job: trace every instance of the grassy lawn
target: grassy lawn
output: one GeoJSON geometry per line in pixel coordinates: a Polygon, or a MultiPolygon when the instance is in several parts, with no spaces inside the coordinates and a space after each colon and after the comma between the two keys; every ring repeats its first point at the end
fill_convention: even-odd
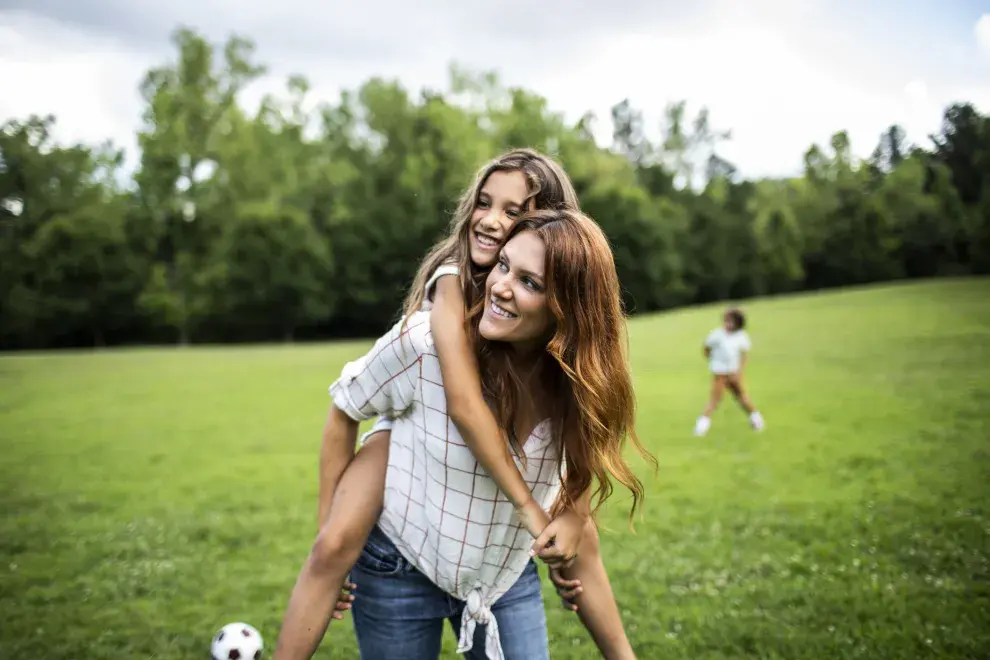
{"type": "MultiPolygon", "coordinates": [[[[747,306],[754,349],[747,383],[769,426],[757,435],[734,403],[724,402],[706,439],[690,435],[709,388],[699,345],[718,320],[721,306],[680,311],[636,320],[631,329],[641,437],[661,461],[656,477],[639,468],[650,490],[645,512],[629,535],[626,496],[617,497],[602,515],[604,552],[629,633],[640,658],[986,658],[990,649],[990,279],[911,284],[759,301],[747,306]]],[[[370,341],[326,345],[136,350],[3,356],[0,364],[0,659],[206,658],[211,635],[224,623],[243,619],[259,628],[271,650],[289,592],[315,531],[315,464],[329,385],[345,362],[370,346],[370,341]]],[[[552,656],[561,659],[594,657],[593,647],[575,616],[560,609],[546,583],[552,656]]],[[[350,619],[332,625],[319,658],[356,658],[350,619]]],[[[453,635],[447,634],[445,657],[455,657],[453,635]]]]}

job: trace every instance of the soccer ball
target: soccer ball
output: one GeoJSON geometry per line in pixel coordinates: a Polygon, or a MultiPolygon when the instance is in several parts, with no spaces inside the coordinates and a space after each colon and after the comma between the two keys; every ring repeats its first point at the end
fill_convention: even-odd
{"type": "Polygon", "coordinates": [[[211,646],[211,654],[212,660],[262,660],[263,641],[259,632],[249,624],[238,622],[225,625],[213,638],[211,646]]]}

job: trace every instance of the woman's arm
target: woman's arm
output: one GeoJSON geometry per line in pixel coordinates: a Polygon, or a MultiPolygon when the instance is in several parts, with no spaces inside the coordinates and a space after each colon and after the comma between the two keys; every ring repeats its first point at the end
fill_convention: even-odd
{"type": "Polygon", "coordinates": [[[412,376],[421,356],[428,348],[429,325],[425,314],[416,314],[407,324],[397,323],[383,336],[377,340],[369,352],[345,365],[340,376],[329,388],[332,403],[324,427],[320,452],[320,478],[318,521],[321,527],[329,514],[333,493],[345,469],[353,457],[360,422],[378,415],[393,418],[401,414],[411,405],[416,389],[416,381],[412,376]]]}
{"type": "Polygon", "coordinates": [[[582,623],[591,635],[603,658],[610,660],[636,659],[623,625],[621,615],[602,557],[599,536],[594,522],[588,518],[583,531],[582,553],[575,563],[567,568],[549,568],[548,573],[566,609],[577,612],[582,623]]]}
{"type": "Polygon", "coordinates": [[[330,410],[323,430],[320,454],[320,466],[318,512],[318,528],[322,528],[329,514],[332,497],[338,482],[345,469],[353,457],[359,425],[335,405],[331,404],[330,410]]]}
{"type": "Polygon", "coordinates": [[[453,276],[443,276],[437,282],[434,307],[431,312],[431,326],[441,368],[448,413],[470,450],[507,498],[511,501],[528,530],[534,537],[539,535],[551,520],[534,499],[529,488],[512,458],[507,440],[482,395],[479,367],[465,329],[465,306],[459,279],[453,276]]]}

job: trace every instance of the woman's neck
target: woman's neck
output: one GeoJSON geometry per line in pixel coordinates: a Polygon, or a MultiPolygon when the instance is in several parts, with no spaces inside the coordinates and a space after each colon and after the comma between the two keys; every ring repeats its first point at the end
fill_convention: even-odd
{"type": "Polygon", "coordinates": [[[549,415],[548,394],[544,380],[543,361],[544,351],[517,351],[514,346],[503,345],[494,351],[493,361],[487,366],[502,375],[492,383],[511,389],[500,394],[497,390],[485,392],[491,396],[489,403],[494,411],[499,411],[506,414],[505,418],[499,417],[500,423],[504,425],[507,431],[511,430],[514,446],[520,450],[540,422],[549,415]],[[511,409],[504,409],[501,405],[511,401],[511,409]]]}
{"type": "Polygon", "coordinates": [[[518,394],[517,399],[519,406],[518,413],[530,423],[535,424],[544,418],[548,413],[547,405],[548,399],[547,385],[544,372],[546,354],[543,350],[525,355],[520,355],[514,359],[513,365],[519,380],[518,385],[523,389],[518,394]]]}
{"type": "Polygon", "coordinates": [[[539,388],[541,384],[540,375],[542,360],[542,352],[537,349],[524,351],[518,350],[511,351],[509,355],[509,359],[512,363],[513,367],[526,389],[531,390],[535,388],[539,388]]]}

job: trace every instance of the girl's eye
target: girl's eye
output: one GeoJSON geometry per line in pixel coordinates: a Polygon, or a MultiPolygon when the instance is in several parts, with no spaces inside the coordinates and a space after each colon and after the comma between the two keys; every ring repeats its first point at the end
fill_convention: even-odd
{"type": "Polygon", "coordinates": [[[476,204],[476,208],[485,209],[489,208],[490,205],[488,201],[484,200],[479,200],[476,204]]]}
{"type": "Polygon", "coordinates": [[[508,272],[508,267],[504,260],[499,260],[498,265],[499,270],[504,273],[504,272],[508,272]]]}
{"type": "Polygon", "coordinates": [[[507,215],[512,218],[518,218],[520,214],[519,211],[512,209],[514,210],[507,210],[507,215]]]}
{"type": "Polygon", "coordinates": [[[539,284],[527,276],[524,280],[524,284],[531,289],[538,291],[540,290],[539,284]]]}

